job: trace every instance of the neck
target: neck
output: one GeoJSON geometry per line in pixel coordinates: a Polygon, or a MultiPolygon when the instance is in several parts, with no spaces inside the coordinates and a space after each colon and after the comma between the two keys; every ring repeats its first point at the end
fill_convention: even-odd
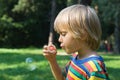
{"type": "Polygon", "coordinates": [[[89,57],[92,55],[97,55],[96,52],[95,52],[92,50],[88,48],[83,47],[85,48],[78,51],[78,55],[79,59],[81,59],[89,57]]]}

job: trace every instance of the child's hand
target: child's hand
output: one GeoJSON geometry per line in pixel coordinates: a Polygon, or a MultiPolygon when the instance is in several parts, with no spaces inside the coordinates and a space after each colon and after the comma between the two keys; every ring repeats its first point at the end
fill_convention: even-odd
{"type": "Polygon", "coordinates": [[[49,45],[45,45],[43,48],[43,55],[49,60],[47,61],[52,61],[56,59],[56,55],[57,51],[55,46],[51,43],[49,45]]]}

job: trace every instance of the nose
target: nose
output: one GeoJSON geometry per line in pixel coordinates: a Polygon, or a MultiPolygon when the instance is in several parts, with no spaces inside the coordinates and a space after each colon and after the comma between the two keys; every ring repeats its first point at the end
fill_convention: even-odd
{"type": "Polygon", "coordinates": [[[59,43],[60,42],[64,41],[62,40],[62,36],[60,35],[58,39],[59,43]]]}

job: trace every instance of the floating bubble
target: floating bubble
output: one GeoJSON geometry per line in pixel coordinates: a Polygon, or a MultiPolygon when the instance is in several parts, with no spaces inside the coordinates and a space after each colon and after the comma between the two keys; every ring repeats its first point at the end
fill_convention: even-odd
{"type": "Polygon", "coordinates": [[[33,58],[29,57],[27,58],[26,58],[25,62],[28,63],[32,63],[33,62],[33,58]]]}
{"type": "Polygon", "coordinates": [[[30,65],[29,68],[30,71],[34,71],[36,69],[36,65],[30,65]]]}
{"type": "Polygon", "coordinates": [[[35,66],[33,58],[29,57],[28,56],[25,60],[25,61],[27,65],[27,69],[31,71],[34,71],[36,68],[36,64],[35,66]]]}

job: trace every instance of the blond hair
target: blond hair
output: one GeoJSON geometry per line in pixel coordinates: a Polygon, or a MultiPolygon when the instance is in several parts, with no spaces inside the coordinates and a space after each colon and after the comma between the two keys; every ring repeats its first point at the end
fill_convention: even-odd
{"type": "Polygon", "coordinates": [[[98,17],[96,13],[92,7],[91,9],[91,7],[78,4],[77,5],[73,5],[66,8],[61,11],[57,16],[54,23],[54,28],[59,34],[59,30],[63,27],[67,29],[69,31],[70,31],[74,38],[78,38],[82,39],[86,34],[87,37],[85,39],[85,40],[87,44],[92,50],[96,50],[99,46],[101,38],[101,34],[102,34],[100,22],[98,17]]]}

